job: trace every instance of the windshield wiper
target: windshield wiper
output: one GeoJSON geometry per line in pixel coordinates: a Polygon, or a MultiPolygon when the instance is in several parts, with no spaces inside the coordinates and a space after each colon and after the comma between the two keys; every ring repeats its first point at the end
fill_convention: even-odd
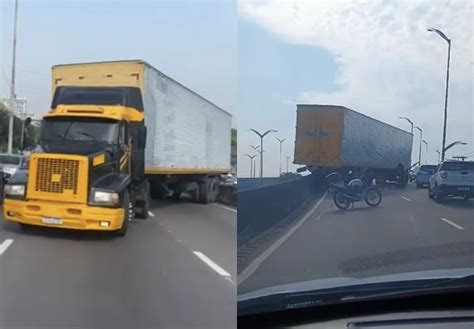
{"type": "Polygon", "coordinates": [[[75,134],[82,135],[90,138],[92,141],[97,142],[98,142],[95,136],[93,136],[93,135],[86,132],[78,131],[76,131],[75,134]]]}

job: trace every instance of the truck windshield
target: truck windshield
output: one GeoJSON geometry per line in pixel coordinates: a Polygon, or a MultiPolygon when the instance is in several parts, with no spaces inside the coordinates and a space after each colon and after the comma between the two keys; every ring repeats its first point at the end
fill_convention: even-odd
{"type": "Polygon", "coordinates": [[[143,104],[140,89],[132,87],[70,87],[60,86],[62,87],[57,87],[53,99],[52,108],[56,108],[56,106],[61,104],[76,105],[120,105],[134,108],[139,111],[143,111],[143,104]]]}
{"type": "Polygon", "coordinates": [[[54,118],[44,120],[42,130],[42,135],[41,139],[44,141],[63,141],[98,142],[115,143],[118,141],[119,125],[118,121],[108,120],[98,120],[92,121],[88,119],[54,118]]]}

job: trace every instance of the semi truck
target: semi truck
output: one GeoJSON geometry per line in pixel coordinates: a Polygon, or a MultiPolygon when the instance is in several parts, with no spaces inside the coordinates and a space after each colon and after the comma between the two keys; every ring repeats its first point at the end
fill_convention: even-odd
{"type": "Polygon", "coordinates": [[[406,185],[409,178],[408,171],[410,167],[413,141],[413,135],[405,131],[345,107],[332,105],[297,104],[297,113],[294,163],[303,166],[298,169],[299,173],[308,170],[313,173],[324,174],[333,171],[338,171],[345,177],[356,175],[362,175],[371,183],[374,179],[379,183],[392,181],[402,186],[406,185]]]}
{"type": "Polygon", "coordinates": [[[60,227],[69,229],[113,231],[122,236],[126,234],[129,222],[134,216],[145,220],[149,213],[150,199],[169,195],[176,198],[187,191],[195,202],[212,203],[217,197],[221,175],[230,172],[231,124],[231,114],[179,83],[142,60],[115,61],[57,65],[52,68],[52,95],[51,109],[44,115],[38,147],[30,156],[27,170],[12,177],[5,189],[4,219],[18,222],[24,227],[31,225],[60,227]]]}

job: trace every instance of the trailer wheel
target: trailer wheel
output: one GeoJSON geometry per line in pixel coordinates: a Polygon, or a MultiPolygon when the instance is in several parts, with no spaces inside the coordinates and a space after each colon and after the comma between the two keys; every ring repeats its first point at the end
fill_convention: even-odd
{"type": "Polygon", "coordinates": [[[124,213],[124,217],[123,221],[122,226],[120,229],[115,232],[117,236],[123,237],[126,235],[128,228],[129,223],[131,220],[133,216],[133,210],[132,205],[130,201],[129,191],[125,190],[123,194],[122,209],[123,207],[124,213]]]}
{"type": "Polygon", "coordinates": [[[199,185],[199,202],[203,204],[207,204],[211,202],[211,197],[212,193],[211,186],[211,180],[209,179],[205,179],[205,181],[201,182],[199,185]]]}
{"type": "Polygon", "coordinates": [[[211,183],[211,202],[215,202],[217,200],[219,193],[219,188],[220,188],[219,184],[219,180],[216,178],[212,178],[211,183]]]}

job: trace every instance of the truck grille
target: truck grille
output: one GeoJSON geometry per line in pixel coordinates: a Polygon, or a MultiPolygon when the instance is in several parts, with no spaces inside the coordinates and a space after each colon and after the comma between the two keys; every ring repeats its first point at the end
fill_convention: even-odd
{"type": "Polygon", "coordinates": [[[31,155],[28,173],[27,198],[37,200],[47,200],[57,202],[87,203],[88,192],[89,160],[87,156],[61,154],[43,153],[35,153],[31,155]]]}
{"type": "Polygon", "coordinates": [[[39,192],[58,193],[62,193],[66,190],[70,190],[73,194],[77,194],[78,179],[79,165],[79,161],[75,160],[63,159],[39,158],[37,165],[37,174],[36,178],[35,191],[39,192]]]}

